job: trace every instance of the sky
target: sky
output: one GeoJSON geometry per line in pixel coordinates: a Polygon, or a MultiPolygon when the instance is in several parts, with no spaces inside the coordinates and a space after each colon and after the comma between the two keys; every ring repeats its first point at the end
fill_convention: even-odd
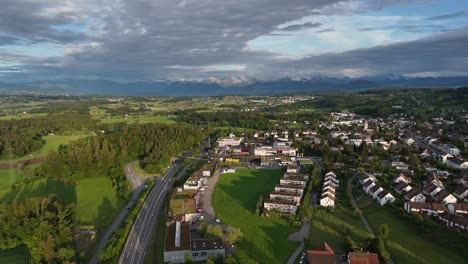
{"type": "Polygon", "coordinates": [[[282,78],[306,78],[314,76],[359,77],[384,75],[425,76],[468,76],[468,0],[354,0],[350,1],[330,0],[136,0],[2,0],[0,11],[0,82],[18,82],[66,78],[105,79],[124,82],[166,80],[200,80],[212,78],[253,78],[267,80],[282,78]]]}

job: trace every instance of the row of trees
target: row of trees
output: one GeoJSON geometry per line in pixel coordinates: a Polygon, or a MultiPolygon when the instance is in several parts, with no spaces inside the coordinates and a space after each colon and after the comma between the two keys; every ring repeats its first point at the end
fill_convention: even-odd
{"type": "Polygon", "coordinates": [[[192,112],[177,116],[178,121],[192,124],[203,125],[208,125],[216,127],[238,127],[254,129],[267,129],[271,126],[268,118],[266,118],[264,114],[257,112],[231,112],[226,111],[222,112],[203,112],[199,113],[195,112],[192,112]]]}
{"type": "Polygon", "coordinates": [[[72,229],[74,224],[72,222],[74,210],[72,205],[64,207],[54,198],[48,197],[46,198],[36,198],[28,199],[18,204],[14,203],[10,206],[5,204],[0,204],[0,219],[1,223],[0,228],[0,249],[5,249],[14,248],[24,244],[28,247],[31,257],[33,263],[67,263],[75,254],[72,243],[73,239],[72,229]]]}
{"type": "Polygon", "coordinates": [[[111,178],[118,193],[126,198],[129,193],[128,187],[123,168],[125,163],[138,159],[143,159],[143,165],[145,170],[150,173],[162,173],[170,163],[170,158],[190,149],[204,138],[204,134],[199,127],[184,125],[171,125],[151,123],[142,125],[133,125],[119,124],[114,126],[114,130],[107,133],[92,137],[82,139],[60,147],[58,151],[51,151],[46,160],[37,171],[37,174],[48,177],[63,177],[73,179],[103,175],[111,178]]]}

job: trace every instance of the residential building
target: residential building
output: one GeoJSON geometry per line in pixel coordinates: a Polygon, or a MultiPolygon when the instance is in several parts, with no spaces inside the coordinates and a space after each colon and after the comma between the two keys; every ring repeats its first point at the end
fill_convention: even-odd
{"type": "Polygon", "coordinates": [[[403,174],[405,173],[401,173],[394,179],[394,183],[396,183],[403,182],[407,184],[411,183],[412,179],[412,178],[407,175],[403,174]]]}
{"type": "Polygon", "coordinates": [[[437,175],[433,173],[432,175],[427,177],[424,183],[426,185],[432,184],[437,186],[441,189],[444,189],[444,186],[440,179],[437,175]]]}
{"type": "Polygon", "coordinates": [[[456,203],[451,203],[453,204],[448,204],[447,207],[450,213],[455,214],[459,214],[468,215],[468,204],[456,203]]]}
{"type": "Polygon", "coordinates": [[[438,217],[439,221],[448,227],[458,229],[463,231],[468,234],[468,217],[464,215],[463,216],[461,215],[451,214],[447,212],[443,213],[440,213],[438,217]]]}
{"type": "Polygon", "coordinates": [[[434,184],[429,184],[424,187],[423,192],[424,193],[427,195],[433,196],[442,190],[440,187],[434,184]]]}
{"type": "Polygon", "coordinates": [[[383,188],[378,184],[375,185],[370,189],[368,194],[374,199],[376,199],[376,198],[379,193],[383,191],[383,188]]]}
{"type": "Polygon", "coordinates": [[[457,201],[456,197],[449,193],[445,190],[441,190],[441,191],[434,195],[433,198],[437,201],[441,203],[446,205],[450,203],[456,203],[457,201]]]}
{"type": "Polygon", "coordinates": [[[264,202],[264,208],[267,210],[272,211],[276,211],[284,213],[295,214],[297,210],[297,206],[296,202],[294,202],[283,200],[278,200],[266,199],[264,202]]]}
{"type": "Polygon", "coordinates": [[[183,186],[184,190],[196,190],[200,189],[204,181],[200,176],[200,172],[196,171],[198,172],[194,172],[186,181],[183,186]]]}
{"type": "Polygon", "coordinates": [[[278,192],[274,191],[270,193],[270,199],[275,200],[282,200],[291,201],[296,203],[296,205],[300,205],[300,203],[302,195],[298,193],[286,192],[278,192]]]}
{"type": "Polygon", "coordinates": [[[456,169],[468,169],[468,161],[465,161],[464,159],[456,157],[448,157],[447,160],[446,165],[456,169]]]}
{"type": "Polygon", "coordinates": [[[362,185],[366,182],[370,180],[372,181],[376,181],[376,177],[374,175],[367,173],[363,173],[361,174],[357,174],[357,176],[359,179],[359,183],[362,185]]]}
{"type": "Polygon", "coordinates": [[[468,187],[463,185],[459,185],[461,186],[456,187],[453,193],[455,197],[459,199],[460,200],[468,200],[468,187]]]}
{"type": "Polygon", "coordinates": [[[200,214],[197,211],[196,199],[189,198],[187,199],[171,199],[169,202],[168,218],[167,221],[170,222],[188,222],[192,221],[193,222],[197,220],[200,214]]]}
{"type": "Polygon", "coordinates": [[[379,264],[379,261],[378,254],[374,253],[353,252],[352,253],[351,251],[348,255],[348,258],[347,263],[350,264],[379,264]]]}
{"type": "Polygon", "coordinates": [[[302,195],[303,193],[304,188],[299,186],[291,185],[285,185],[277,184],[275,187],[275,191],[278,192],[283,192],[298,193],[302,195]]]}
{"type": "Polygon", "coordinates": [[[404,195],[404,196],[407,201],[420,203],[424,203],[426,202],[426,198],[420,191],[415,188],[413,188],[404,195]]]}
{"type": "Polygon", "coordinates": [[[407,192],[411,190],[413,188],[405,182],[403,181],[401,181],[396,184],[394,188],[397,193],[402,194],[407,192]]]}
{"type": "Polygon", "coordinates": [[[325,242],[323,244],[319,246],[314,250],[307,250],[307,257],[308,263],[313,264],[313,263],[326,264],[335,264],[336,262],[335,254],[332,248],[325,242]]]}
{"type": "Polygon", "coordinates": [[[406,202],[404,205],[405,212],[406,211],[410,213],[415,213],[423,215],[434,215],[436,216],[444,212],[448,212],[448,210],[446,206],[442,204],[432,203],[424,203],[410,202],[406,202]]]}
{"type": "Polygon", "coordinates": [[[335,207],[335,203],[336,199],[334,195],[332,195],[329,193],[324,193],[320,198],[320,206],[327,207],[335,207]]]}
{"type": "Polygon", "coordinates": [[[376,185],[377,184],[373,181],[370,180],[366,181],[363,185],[363,189],[368,195],[370,190],[370,189],[376,185]]]}
{"type": "Polygon", "coordinates": [[[377,198],[377,202],[382,206],[386,204],[387,203],[391,203],[395,201],[395,197],[389,192],[386,190],[384,190],[379,193],[378,192],[377,198]]]}
{"type": "Polygon", "coordinates": [[[301,186],[301,187],[305,188],[306,186],[307,181],[301,177],[284,177],[280,179],[280,184],[283,185],[301,186]]]}
{"type": "Polygon", "coordinates": [[[218,238],[214,238],[192,239],[190,229],[190,223],[185,223],[175,222],[177,223],[169,224],[166,228],[165,244],[164,253],[164,262],[185,263],[185,255],[188,254],[192,256],[193,261],[206,261],[209,256],[225,256],[225,247],[222,239],[218,238]]]}

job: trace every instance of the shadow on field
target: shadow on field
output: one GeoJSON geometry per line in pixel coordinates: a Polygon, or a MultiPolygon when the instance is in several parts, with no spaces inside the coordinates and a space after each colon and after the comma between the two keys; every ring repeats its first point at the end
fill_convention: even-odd
{"type": "Polygon", "coordinates": [[[97,223],[101,226],[106,226],[112,222],[116,213],[116,207],[113,206],[110,200],[106,197],[107,198],[104,198],[102,203],[99,206],[97,210],[97,215],[95,219],[94,218],[93,223],[97,223]]]}
{"type": "Polygon", "coordinates": [[[39,197],[43,197],[54,196],[63,204],[77,203],[77,199],[75,189],[75,183],[61,180],[53,179],[44,179],[44,180],[32,182],[31,183],[21,184],[13,188],[7,193],[3,197],[0,201],[11,204],[13,202],[21,202],[28,198],[39,197]]]}

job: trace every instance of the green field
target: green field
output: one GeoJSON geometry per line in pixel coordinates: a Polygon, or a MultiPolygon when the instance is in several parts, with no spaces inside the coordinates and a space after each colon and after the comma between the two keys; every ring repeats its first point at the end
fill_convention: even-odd
{"type": "Polygon", "coordinates": [[[64,145],[67,144],[72,141],[80,139],[87,136],[89,136],[85,134],[79,134],[75,135],[55,135],[45,136],[41,138],[45,140],[45,144],[40,149],[29,154],[25,156],[11,159],[1,159],[2,162],[15,161],[24,160],[33,158],[45,156],[50,150],[57,150],[60,145],[64,145]]]}
{"type": "Polygon", "coordinates": [[[25,246],[21,246],[16,248],[4,250],[0,250],[0,263],[9,264],[22,264],[29,263],[29,255],[28,250],[25,246]]]}
{"type": "Polygon", "coordinates": [[[5,170],[0,170],[0,192],[3,191],[10,189],[12,184],[19,182],[30,177],[30,176],[27,175],[19,172],[15,169],[9,169],[5,170]]]}
{"type": "Polygon", "coordinates": [[[105,118],[101,120],[101,123],[107,124],[114,123],[125,122],[129,124],[140,123],[160,123],[173,124],[177,122],[175,121],[170,119],[166,116],[141,116],[133,117],[135,116],[130,116],[126,119],[122,118],[108,118],[110,119],[105,118]]]}
{"type": "Polygon", "coordinates": [[[121,207],[125,204],[125,200],[117,196],[116,192],[112,186],[111,180],[106,177],[83,178],[74,183],[68,183],[62,180],[52,179],[40,179],[31,183],[26,184],[22,184],[13,189],[0,190],[0,202],[12,203],[13,202],[20,202],[27,198],[38,197],[45,197],[51,194],[55,194],[64,204],[76,203],[76,214],[79,224],[87,224],[101,226],[107,226],[118,213],[121,207]]]}
{"type": "Polygon", "coordinates": [[[346,254],[344,236],[341,232],[344,225],[350,229],[350,235],[353,240],[357,242],[364,242],[369,235],[358,216],[353,216],[353,210],[349,208],[336,208],[332,213],[324,210],[318,211],[314,213],[309,231],[308,243],[307,247],[312,249],[325,242],[326,242],[334,249],[336,253],[346,254]]]}
{"type": "Polygon", "coordinates": [[[375,202],[368,200],[362,200],[360,207],[374,230],[378,230],[378,225],[386,223],[390,231],[387,249],[390,252],[392,260],[396,263],[466,263],[466,259],[462,258],[465,252],[456,253],[449,249],[451,244],[447,243],[447,247],[441,247],[434,241],[451,235],[450,233],[435,231],[431,234],[421,235],[417,231],[412,225],[405,222],[405,219],[401,219],[387,208],[379,206],[375,202]]]}
{"type": "Polygon", "coordinates": [[[213,204],[217,218],[223,223],[235,227],[240,228],[244,236],[236,253],[236,257],[240,258],[253,258],[260,263],[286,263],[289,255],[297,248],[298,244],[287,240],[289,234],[298,230],[283,220],[274,218],[260,217],[255,214],[255,207],[258,200],[261,195],[266,199],[283,174],[280,170],[237,170],[236,174],[225,174],[221,175],[215,191],[213,195],[213,204]]]}
{"type": "Polygon", "coordinates": [[[80,221],[77,223],[86,224],[90,224],[100,226],[106,226],[111,223],[125,203],[125,199],[118,197],[116,192],[109,177],[95,177],[93,178],[87,178],[78,180],[76,184],[77,207],[76,212],[77,217],[80,221]]]}

